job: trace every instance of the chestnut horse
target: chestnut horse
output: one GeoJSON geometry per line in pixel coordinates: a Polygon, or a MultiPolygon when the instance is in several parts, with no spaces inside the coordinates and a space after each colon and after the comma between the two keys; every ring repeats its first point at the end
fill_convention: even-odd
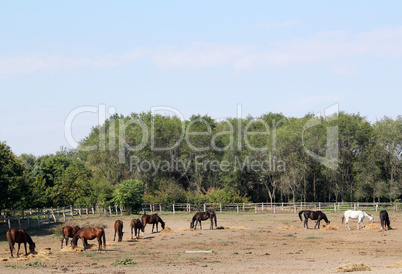
{"type": "Polygon", "coordinates": [[[116,235],[117,232],[118,234],[118,242],[122,242],[123,234],[124,233],[123,230],[123,221],[119,220],[116,220],[114,225],[114,229],[115,233],[114,234],[114,240],[112,241],[115,241],[116,235]]]}
{"type": "Polygon", "coordinates": [[[68,239],[73,237],[78,230],[80,230],[80,227],[78,226],[73,227],[69,226],[66,226],[62,228],[62,232],[61,247],[62,250],[63,246],[63,242],[65,239],[66,244],[65,244],[67,247],[68,243],[68,239]]]}
{"type": "Polygon", "coordinates": [[[71,243],[72,247],[73,248],[77,247],[78,241],[78,239],[82,239],[84,248],[84,252],[86,251],[87,241],[88,240],[92,240],[96,238],[98,241],[98,251],[101,251],[102,239],[103,237],[103,246],[106,247],[106,245],[105,232],[103,228],[99,227],[95,227],[93,228],[83,228],[78,231],[74,236],[71,243]]]}
{"type": "Polygon", "coordinates": [[[140,219],[132,219],[131,223],[130,221],[131,235],[131,239],[133,239],[133,228],[134,230],[134,235],[136,238],[137,239],[140,235],[140,229],[144,234],[144,226],[141,221],[140,219]]]}
{"type": "Polygon", "coordinates": [[[319,230],[320,228],[320,221],[323,220],[325,221],[327,225],[331,223],[330,222],[327,218],[325,214],[321,211],[313,211],[307,210],[303,210],[299,212],[299,217],[301,221],[303,221],[301,216],[302,216],[303,213],[305,219],[304,222],[304,227],[308,229],[308,221],[309,217],[311,220],[317,220],[316,225],[315,223],[314,229],[316,229],[317,225],[319,230]]]}
{"type": "Polygon", "coordinates": [[[10,229],[6,232],[6,236],[9,243],[9,250],[10,248],[11,257],[13,257],[14,244],[18,242],[17,259],[19,256],[20,244],[24,242],[25,251],[25,255],[27,255],[27,249],[26,244],[28,241],[29,247],[29,249],[31,253],[35,251],[35,244],[32,240],[30,236],[28,235],[24,229],[17,229],[19,230],[12,228],[14,229],[10,229]]]}
{"type": "Polygon", "coordinates": [[[162,229],[162,231],[165,227],[165,222],[156,214],[152,214],[154,215],[143,215],[141,219],[141,221],[144,227],[143,228],[143,232],[144,230],[146,225],[149,224],[153,224],[152,230],[152,234],[154,232],[154,228],[156,223],[156,228],[158,233],[158,223],[161,223],[162,229]]]}
{"type": "Polygon", "coordinates": [[[197,212],[193,217],[191,222],[190,223],[190,228],[192,229],[196,229],[198,222],[200,226],[200,230],[201,228],[202,230],[201,221],[205,220],[210,219],[211,223],[210,229],[213,229],[213,224],[215,221],[215,227],[217,227],[217,223],[216,216],[215,212],[213,210],[209,210],[205,212],[197,212]],[[195,225],[194,227],[194,223],[195,221],[195,225]]]}

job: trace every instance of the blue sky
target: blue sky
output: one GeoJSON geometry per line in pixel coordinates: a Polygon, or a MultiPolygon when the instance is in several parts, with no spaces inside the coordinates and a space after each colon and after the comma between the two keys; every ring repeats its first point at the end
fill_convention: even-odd
{"type": "MultiPolygon", "coordinates": [[[[27,153],[42,155],[56,152],[62,146],[70,147],[65,137],[65,122],[70,113],[79,107],[104,105],[116,109],[117,113],[127,115],[133,112],[149,111],[153,106],[167,106],[177,109],[186,119],[195,114],[206,114],[215,118],[236,117],[239,103],[243,115],[259,116],[269,112],[281,112],[287,116],[301,117],[310,112],[318,113],[337,103],[340,111],[362,114],[372,123],[386,116],[394,118],[401,114],[402,60],[402,1],[390,1],[379,3],[375,1],[228,1],[153,1],[149,3],[137,1],[0,1],[0,140],[6,142],[16,154],[27,153]]],[[[75,140],[85,137],[97,122],[98,113],[89,113],[79,115],[73,120],[72,131],[75,140]]]]}

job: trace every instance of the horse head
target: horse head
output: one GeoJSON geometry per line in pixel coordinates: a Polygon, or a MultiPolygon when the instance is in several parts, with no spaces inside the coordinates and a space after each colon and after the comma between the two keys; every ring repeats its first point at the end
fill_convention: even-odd
{"type": "Polygon", "coordinates": [[[165,221],[164,223],[161,219],[161,223],[162,229],[165,229],[165,221]]]}
{"type": "Polygon", "coordinates": [[[35,252],[35,248],[36,246],[34,242],[31,242],[33,243],[29,245],[29,249],[31,253],[35,252]]]}
{"type": "Polygon", "coordinates": [[[192,220],[190,223],[190,229],[193,229],[194,227],[194,222],[192,220]]]}

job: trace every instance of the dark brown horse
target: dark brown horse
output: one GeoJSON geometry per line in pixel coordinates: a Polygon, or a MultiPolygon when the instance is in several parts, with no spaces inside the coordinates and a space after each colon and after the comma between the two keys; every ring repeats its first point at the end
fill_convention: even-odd
{"type": "Polygon", "coordinates": [[[20,230],[14,229],[10,229],[6,232],[6,236],[9,243],[9,247],[11,255],[12,258],[13,256],[14,244],[18,242],[17,259],[19,256],[20,244],[24,242],[25,251],[25,255],[27,255],[27,249],[26,244],[28,241],[29,247],[29,249],[31,253],[35,251],[35,244],[32,240],[30,236],[28,235],[24,229],[18,229],[20,230]]]}
{"type": "Polygon", "coordinates": [[[299,212],[299,217],[302,222],[302,214],[303,214],[305,219],[304,222],[304,227],[308,229],[308,221],[309,217],[311,220],[317,220],[316,224],[314,228],[315,230],[318,224],[318,229],[320,229],[320,221],[323,220],[325,221],[327,225],[330,224],[330,220],[329,222],[325,214],[321,211],[316,211],[304,210],[299,212]]]}
{"type": "Polygon", "coordinates": [[[390,226],[390,222],[388,214],[386,210],[382,210],[379,215],[380,217],[381,227],[381,231],[382,229],[387,230],[387,226],[389,231],[391,229],[393,229],[390,226]]]}
{"type": "Polygon", "coordinates": [[[198,222],[200,226],[200,230],[201,228],[202,230],[201,221],[205,220],[210,219],[211,223],[210,229],[213,229],[213,225],[215,221],[215,227],[217,227],[217,221],[215,212],[213,210],[209,210],[205,212],[197,212],[193,217],[191,222],[190,223],[190,228],[192,229],[196,229],[198,222]],[[195,222],[195,227],[194,225],[195,222]]]}
{"type": "Polygon", "coordinates": [[[153,225],[152,229],[152,233],[154,232],[154,228],[156,223],[156,228],[158,233],[158,223],[161,223],[162,229],[162,231],[165,227],[165,222],[156,214],[152,214],[154,215],[144,215],[141,217],[141,221],[144,227],[143,228],[143,232],[147,224],[151,224],[153,225]]]}
{"type": "Polygon", "coordinates": [[[68,239],[73,237],[78,230],[80,230],[80,227],[76,226],[74,227],[68,226],[66,226],[62,228],[62,229],[61,248],[63,248],[63,242],[65,239],[66,244],[65,244],[67,247],[68,243],[68,239]]]}
{"type": "Polygon", "coordinates": [[[116,235],[117,232],[118,234],[118,242],[122,242],[123,234],[124,233],[123,230],[123,221],[119,220],[116,220],[114,225],[114,229],[115,233],[114,234],[114,240],[112,241],[115,241],[116,235]]]}
{"type": "Polygon", "coordinates": [[[132,219],[131,223],[130,221],[131,235],[131,239],[133,239],[133,228],[134,230],[134,235],[137,239],[140,235],[140,229],[144,234],[144,226],[140,219],[132,219]]]}
{"type": "Polygon", "coordinates": [[[95,228],[83,228],[78,231],[74,236],[71,244],[74,249],[77,245],[78,239],[82,239],[84,248],[84,252],[86,250],[87,242],[87,240],[92,240],[96,238],[98,241],[98,251],[101,251],[102,241],[102,237],[103,239],[103,246],[106,247],[106,245],[105,232],[103,228],[97,227],[93,227],[95,228]]]}

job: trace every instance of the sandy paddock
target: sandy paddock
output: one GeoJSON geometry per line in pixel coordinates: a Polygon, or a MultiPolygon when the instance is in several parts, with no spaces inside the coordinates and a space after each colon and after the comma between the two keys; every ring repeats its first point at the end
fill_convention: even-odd
{"type": "MultiPolygon", "coordinates": [[[[209,221],[203,222],[204,229],[195,231],[188,229],[192,214],[161,214],[162,219],[166,221],[167,233],[151,233],[152,226],[147,225],[145,235],[136,240],[130,240],[129,220],[139,215],[118,217],[124,221],[124,239],[121,243],[113,242],[113,225],[116,217],[74,220],[75,224],[101,223],[106,225],[106,249],[100,252],[94,251],[97,247],[96,241],[90,241],[93,249],[82,252],[82,242],[79,242],[79,249],[72,251],[70,247],[60,251],[60,241],[46,225],[40,230],[28,231],[36,244],[38,253],[19,259],[11,258],[5,237],[1,237],[0,248],[0,272],[31,273],[53,272],[96,273],[131,273],[139,271],[166,273],[172,272],[191,273],[208,272],[212,271],[231,273],[328,273],[342,265],[362,263],[372,269],[369,273],[402,273],[402,265],[402,214],[389,212],[393,229],[389,231],[379,231],[374,225],[369,229],[356,230],[357,221],[351,220],[349,224],[352,230],[346,231],[341,223],[342,213],[327,213],[328,218],[331,222],[331,228],[322,230],[303,229],[303,224],[295,213],[274,214],[260,213],[251,213],[229,213],[217,214],[218,223],[223,229],[209,231],[209,221]],[[136,264],[120,265],[112,264],[118,261],[123,261],[130,258],[136,264]],[[37,262],[46,266],[26,266],[37,262]]],[[[378,214],[375,214],[375,225],[379,227],[378,214]]],[[[314,223],[310,220],[310,227],[314,227],[314,223]]],[[[22,245],[20,253],[24,253],[22,245]]],[[[366,226],[370,221],[366,220],[366,226]]]]}

